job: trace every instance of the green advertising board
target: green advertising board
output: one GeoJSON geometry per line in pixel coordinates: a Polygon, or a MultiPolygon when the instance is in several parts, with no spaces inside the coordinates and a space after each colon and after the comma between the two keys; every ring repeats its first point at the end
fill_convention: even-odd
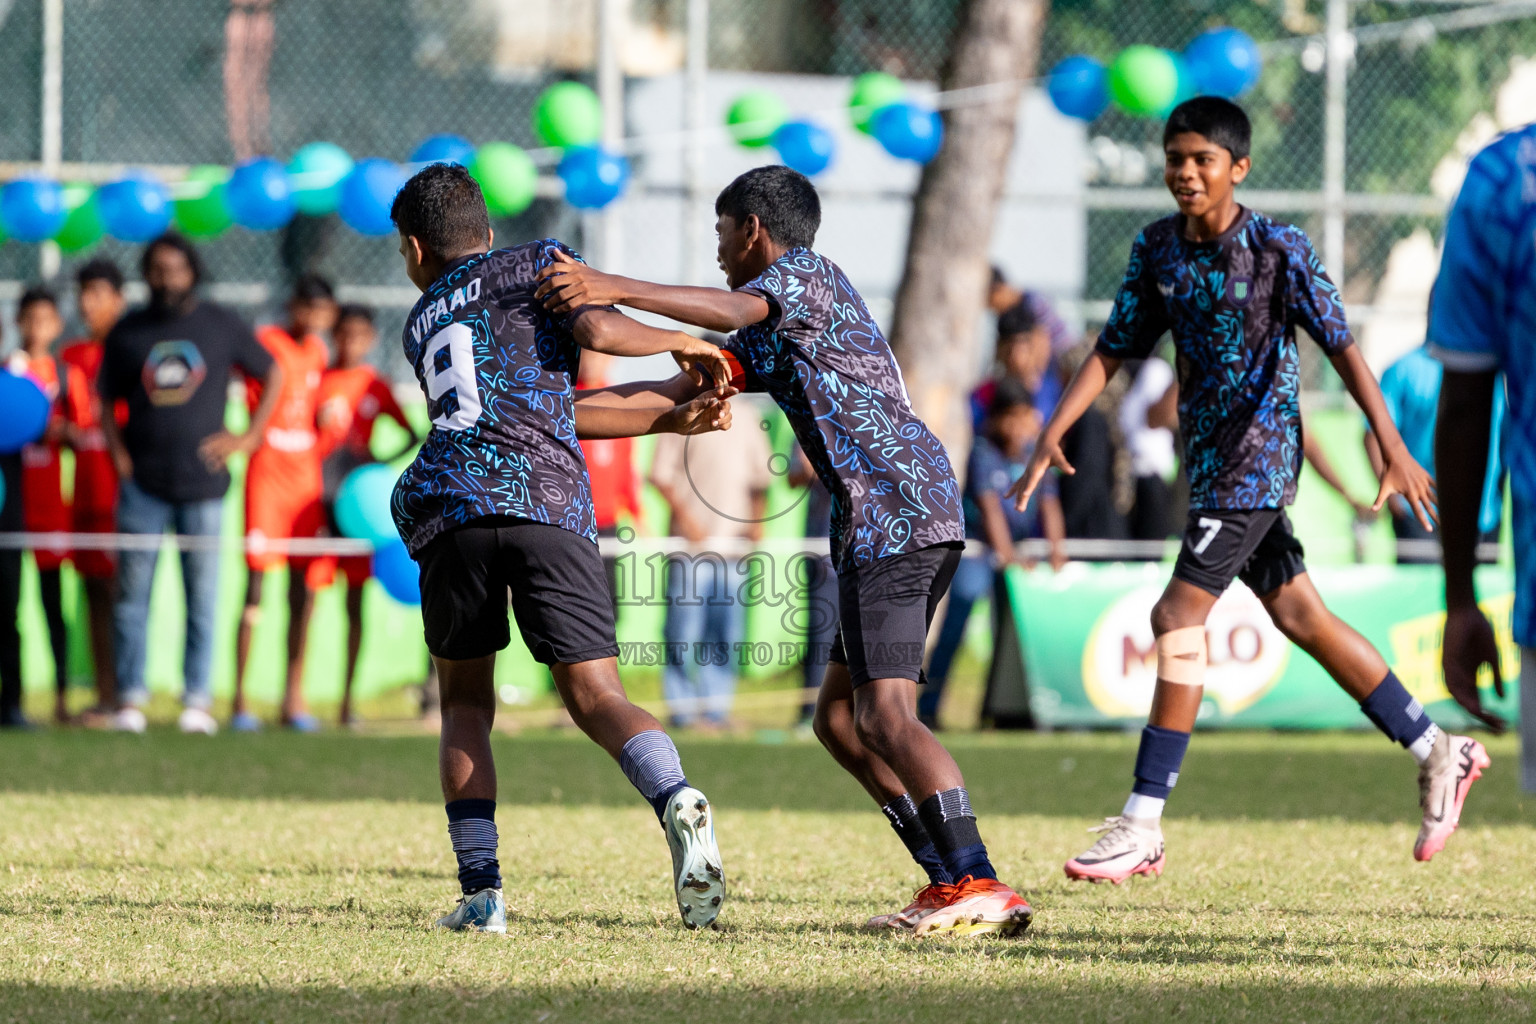
{"type": "MultiPolygon", "coordinates": [[[[1015,629],[1017,642],[998,645],[1016,662],[995,670],[989,700],[994,715],[1012,718],[1027,709],[1040,727],[1134,726],[1146,720],[1154,688],[1156,659],[1149,613],[1169,580],[1167,564],[1071,564],[1059,573],[1010,567],[1005,585],[1010,609],[1001,627],[1015,629]]],[[[1218,601],[1207,623],[1209,665],[1200,717],[1201,725],[1296,729],[1358,728],[1364,721],[1357,705],[1322,668],[1275,629],[1258,598],[1238,582],[1218,601]]],[[[1439,720],[1453,723],[1467,720],[1444,688],[1440,662],[1444,618],[1442,573],[1438,566],[1359,565],[1316,569],[1309,574],[1328,607],[1376,646],[1412,695],[1439,720]]],[[[1518,652],[1510,635],[1513,576],[1508,568],[1493,566],[1478,570],[1479,595],[1498,635],[1507,690],[1502,700],[1487,692],[1484,701],[1512,721],[1518,714],[1518,652]]]]}

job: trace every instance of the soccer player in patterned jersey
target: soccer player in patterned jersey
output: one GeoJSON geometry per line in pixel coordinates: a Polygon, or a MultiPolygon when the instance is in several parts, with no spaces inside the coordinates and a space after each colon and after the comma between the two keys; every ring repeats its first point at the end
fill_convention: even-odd
{"type": "MultiPolygon", "coordinates": [[[[394,420],[408,435],[404,448],[384,461],[393,463],[421,441],[396,400],[388,382],[380,377],[368,360],[378,338],[372,311],[362,305],[348,304],[340,307],[332,334],[335,350],[333,365],[321,377],[317,407],[317,421],[327,517],[330,517],[337,488],[350,472],[373,461],[372,444],[374,423],[381,416],[394,420]]],[[[338,568],[347,582],[346,609],[348,620],[347,657],[339,721],[344,726],[355,724],[351,694],[362,640],[362,589],[371,575],[371,558],[362,554],[320,559],[316,588],[330,586],[338,568]]]]}
{"type": "Polygon", "coordinates": [[[913,410],[893,354],[862,299],[836,264],[811,249],[820,221],[819,197],[808,178],[782,165],[748,170],[721,192],[716,202],[719,261],[731,290],[663,286],[601,273],[562,257],[544,271],[540,294],[553,311],[565,312],[588,305],[623,304],[718,332],[736,331],[726,346],[747,390],[768,391],[784,410],[804,451],[833,498],[831,549],[839,585],[841,621],[814,717],[814,731],[838,762],[865,786],[930,880],[905,909],[869,922],[924,933],[1015,934],[1027,927],[1033,914],[1027,902],[997,878],[980,835],[960,770],[943,746],[915,715],[926,632],[958,565],[964,541],[960,491],[947,453],[913,410]]]}
{"type": "MultiPolygon", "coordinates": [[[[323,278],[310,274],[298,278],[288,302],[288,326],[267,325],[257,329],[256,338],[284,371],[279,402],[247,467],[245,517],[248,576],[245,604],[237,631],[235,687],[231,728],[239,732],[258,731],[262,723],[247,709],[244,686],[254,628],[259,621],[265,573],[286,563],[289,567],[285,682],[280,714],[281,724],[298,732],[317,732],[320,722],[306,710],[302,691],[303,669],[313,597],[323,565],[315,556],[294,556],[263,549],[263,541],[318,537],[324,525],[323,490],[316,416],[320,380],[330,357],[321,336],[334,326],[337,308],[332,288],[323,278]]],[[[256,410],[262,393],[259,382],[246,380],[249,409],[256,410]]]]}
{"type": "Polygon", "coordinates": [[[1105,820],[1093,847],[1064,865],[1069,878],[1118,883],[1135,874],[1159,875],[1165,865],[1161,812],[1176,781],[1202,699],[1208,612],[1234,578],[1241,579],[1260,599],[1282,633],[1318,661],[1381,731],[1410,751],[1417,761],[1423,821],[1412,853],[1428,861],[1455,831],[1467,790],[1489,761],[1481,743],[1440,731],[1367,640],[1327,610],[1310,580],[1284,510],[1294,499],[1303,453],[1296,327],[1301,327],[1322,347],[1381,442],[1383,463],[1375,509],[1399,493],[1428,529],[1435,514],[1434,482],[1409,454],[1347,326],[1339,296],[1304,233],[1237,204],[1233,192],[1249,171],[1250,123],[1240,107],[1223,99],[1201,96],[1171,112],[1164,134],[1165,181],[1180,210],[1148,226],[1135,241],[1126,275],[1095,350],[1073,378],[1013,494],[1022,509],[1052,466],[1071,474],[1060,440],[1126,359],[1146,358],[1164,333],[1172,331],[1178,354],[1180,420],[1191,489],[1189,520],[1172,579],[1151,613],[1159,667],[1149,722],[1142,732],[1131,794],[1121,814],[1105,820]]]}
{"type": "Polygon", "coordinates": [[[672,850],[677,905],[688,928],[713,925],[726,891],[710,803],[684,776],[676,748],[653,716],[628,701],[619,680],[613,609],[598,548],[588,478],[576,438],[716,430],[729,425],[728,386],[701,395],[697,382],[726,373],[719,349],[685,334],[646,327],[610,309],[587,308],[551,315],[534,297],[537,271],[570,250],[553,238],[492,250],[493,237],[480,187],[460,165],[433,164],[413,176],[396,196],[391,210],[408,276],[424,293],[405,325],[402,345],[427,398],[432,430],[392,496],[395,522],[420,569],[425,638],[439,674],[442,706],[440,775],[464,899],[438,925],[455,930],[506,930],[494,818],[497,783],[489,739],[496,703],[493,679],[495,653],[509,644],[507,594],[523,640],[536,658],[550,667],[558,692],[577,725],[609,753],[656,812],[672,850]],[[574,394],[572,385],[582,347],[621,356],[670,352],[690,370],[662,384],[640,383],[574,394]]]}
{"type": "MultiPolygon", "coordinates": [[[[123,274],[110,258],[94,258],[76,270],[78,313],[88,335],[63,346],[59,361],[79,371],[88,389],[65,406],[66,437],[74,453],[72,524],[75,533],[115,533],[119,478],[100,423],[103,416],[114,416],[120,428],[127,412],[121,403],[104,410],[97,386],[104,350],[103,341],[124,313],[123,274]]],[[[87,725],[106,726],[116,703],[116,677],[113,669],[112,610],[116,565],[111,551],[85,549],[72,551],[71,559],[82,581],[88,612],[97,697],[95,706],[81,715],[87,725]]]]}

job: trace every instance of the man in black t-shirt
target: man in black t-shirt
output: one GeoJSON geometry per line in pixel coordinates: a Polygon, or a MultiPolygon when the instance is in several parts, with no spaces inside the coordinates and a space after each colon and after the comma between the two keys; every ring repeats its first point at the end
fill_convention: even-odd
{"type": "MultiPolygon", "coordinates": [[[[128,419],[120,428],[111,416],[103,417],[104,434],[122,482],[117,527],[123,533],[159,535],[169,526],[180,536],[218,538],[223,498],[230,482],[226,461],[237,452],[251,453],[257,446],[280,391],[281,371],[237,314],[196,297],[201,268],[196,250],[179,235],[165,234],[148,244],[140,267],[151,294],[150,304],[125,316],[105,339],[99,389],[105,405],[124,400],[128,419]],[[264,379],[263,396],[244,433],[232,434],[223,427],[230,373],[235,366],[250,378],[264,379]]],[[[123,550],[118,567],[119,593],[113,612],[119,704],[117,727],[140,732],[145,723],[140,707],[148,698],[144,677],[149,603],[158,550],[123,550]]],[[[210,674],[218,583],[219,551],[211,545],[180,554],[187,609],[182,731],[212,733],[210,674]]]]}

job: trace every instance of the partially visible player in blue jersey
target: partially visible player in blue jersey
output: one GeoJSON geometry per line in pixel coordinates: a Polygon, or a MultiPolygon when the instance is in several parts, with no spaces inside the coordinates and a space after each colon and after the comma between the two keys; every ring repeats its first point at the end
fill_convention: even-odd
{"type": "Polygon", "coordinates": [[[438,925],[455,930],[506,931],[494,816],[497,782],[490,741],[496,702],[493,680],[495,653],[509,644],[508,596],[523,639],[535,658],[549,666],[561,698],[578,726],[615,758],[662,822],[673,856],[677,904],[688,928],[712,925],[726,891],[708,800],[685,779],[676,748],[653,716],[628,701],[618,678],[613,606],[596,539],[588,475],[576,439],[670,431],[692,433],[729,426],[728,387],[702,393],[703,370],[666,381],[573,393],[580,348],[627,356],[671,351],[685,367],[696,361],[725,373],[718,350],[686,334],[647,328],[610,309],[586,308],[555,316],[534,299],[537,271],[559,255],[576,258],[560,241],[548,239],[492,250],[492,234],[480,187],[462,166],[439,164],[420,170],[398,193],[391,210],[408,276],[424,292],[404,328],[403,347],[426,396],[433,429],[393,493],[396,526],[419,565],[425,638],[441,680],[440,776],[464,899],[438,925]]]}
{"type": "Polygon", "coordinates": [[[1399,493],[1429,529],[1434,513],[1434,482],[1409,454],[1346,324],[1340,299],[1305,233],[1237,204],[1233,191],[1249,171],[1250,124],[1242,109],[1227,100],[1203,96],[1175,107],[1164,130],[1165,181],[1180,210],[1144,228],[1134,243],[1126,275],[1099,341],[1063,397],[1014,492],[1022,508],[1052,465],[1072,473],[1060,447],[1062,437],[1127,358],[1147,358],[1165,331],[1174,334],[1179,378],[1179,415],[1191,490],[1189,520],[1173,577],[1151,614],[1157,654],[1157,683],[1134,769],[1134,788],[1121,814],[1105,820],[1102,839],[1064,867],[1070,878],[1118,882],[1136,874],[1161,874],[1164,863],[1161,811],[1177,779],[1203,695],[1207,615],[1235,577],[1258,595],[1280,631],[1319,662],[1380,730],[1409,750],[1418,763],[1423,822],[1412,852],[1419,861],[1433,857],[1455,829],[1467,790],[1489,761],[1479,742],[1440,731],[1367,640],[1327,610],[1312,584],[1287,517],[1303,459],[1297,327],[1302,328],[1321,346],[1376,433],[1384,463],[1375,508],[1399,493]]]}
{"type": "Polygon", "coordinates": [[[913,410],[893,354],[861,297],[835,263],[811,249],[820,221],[819,197],[808,178],[782,165],[746,171],[721,192],[716,202],[719,261],[731,289],[670,287],[604,274],[565,258],[542,272],[541,296],[558,313],[590,304],[623,304],[718,332],[736,331],[725,348],[742,367],[742,387],[771,394],[786,414],[807,457],[833,499],[831,550],[839,581],[841,623],[813,719],[817,736],[880,805],[931,881],[903,911],[874,918],[871,924],[931,932],[1016,934],[1028,926],[1032,912],[1025,901],[995,877],[957,764],[915,714],[927,627],[958,566],[964,537],[959,487],[945,449],[913,410]]]}
{"type": "Polygon", "coordinates": [[[1473,572],[1479,523],[1478,498],[1490,454],[1490,431],[1502,372],[1508,407],[1502,455],[1509,472],[1516,585],[1512,622],[1514,640],[1520,647],[1520,719],[1522,735],[1522,787],[1536,793],[1536,325],[1536,124],[1503,134],[1474,157],[1450,214],[1428,330],[1431,352],[1445,365],[1435,442],[1441,479],[1446,608],[1443,659],[1446,687],[1462,706],[1500,732],[1504,719],[1483,705],[1477,678],[1481,666],[1489,665],[1497,695],[1504,696],[1500,656],[1492,627],[1476,603],[1473,572]]]}

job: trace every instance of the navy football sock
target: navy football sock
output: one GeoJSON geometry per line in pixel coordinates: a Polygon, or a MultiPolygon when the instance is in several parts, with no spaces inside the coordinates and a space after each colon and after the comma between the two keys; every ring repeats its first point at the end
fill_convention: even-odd
{"type": "Polygon", "coordinates": [[[502,888],[497,853],[498,837],[494,821],[495,801],[482,799],[462,799],[445,804],[451,842],[458,861],[461,889],[466,896],[488,888],[502,888]]]}
{"type": "Polygon", "coordinates": [[[1176,783],[1190,738],[1190,733],[1148,725],[1143,728],[1134,771],[1133,794],[1166,800],[1176,783]]]}
{"type": "Polygon", "coordinates": [[[675,745],[666,733],[658,729],[641,732],[630,738],[621,751],[620,766],[626,776],[640,793],[650,802],[659,820],[663,820],[668,801],[678,790],[688,786],[675,745]]]}
{"type": "Polygon", "coordinates": [[[996,879],[996,873],[990,862],[971,809],[967,792],[962,786],[939,792],[925,800],[918,808],[920,820],[931,838],[951,880],[957,882],[968,875],[978,879],[996,879]]]}
{"type": "Polygon", "coordinates": [[[932,884],[948,884],[952,880],[934,843],[923,824],[915,804],[909,794],[904,793],[882,807],[893,828],[915,861],[926,873],[932,884]]]}
{"type": "Polygon", "coordinates": [[[1397,677],[1389,670],[1386,676],[1360,704],[1361,709],[1380,731],[1412,752],[1421,763],[1426,758],[1439,729],[1429,717],[1419,702],[1410,695],[1397,677]]]}

